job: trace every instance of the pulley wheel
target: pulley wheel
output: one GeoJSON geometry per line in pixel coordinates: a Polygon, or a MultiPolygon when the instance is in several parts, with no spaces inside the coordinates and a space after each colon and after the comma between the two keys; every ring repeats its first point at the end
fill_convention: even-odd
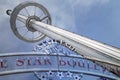
{"type": "Polygon", "coordinates": [[[11,26],[12,29],[14,33],[18,38],[27,42],[36,42],[44,38],[45,36],[45,35],[37,30],[34,29],[30,23],[30,20],[34,19],[34,20],[38,21],[48,24],[52,25],[51,24],[51,18],[49,13],[45,7],[44,7],[40,4],[34,2],[28,1],[26,2],[24,2],[15,7],[12,13],[11,14],[10,22],[11,26]],[[18,19],[18,15],[21,15],[26,17],[26,21],[24,22],[22,22],[22,21],[18,19]]]}

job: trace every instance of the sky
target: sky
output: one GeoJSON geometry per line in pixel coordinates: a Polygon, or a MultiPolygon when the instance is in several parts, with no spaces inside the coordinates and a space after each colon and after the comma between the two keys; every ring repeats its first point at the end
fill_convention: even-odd
{"type": "MultiPolygon", "coordinates": [[[[68,30],[77,34],[82,35],[91,39],[93,39],[110,45],[113,46],[120,48],[120,30],[119,32],[120,26],[120,9],[120,0],[58,0],[29,0],[30,1],[34,1],[39,3],[43,5],[47,8],[51,16],[52,20],[52,25],[68,30]]],[[[23,41],[18,39],[13,33],[11,29],[10,22],[10,16],[6,15],[6,10],[9,9],[13,10],[18,4],[27,0],[1,0],[0,3],[0,45],[0,51],[1,53],[16,52],[25,52],[23,51],[29,52],[33,49],[33,45],[34,46],[40,42],[34,43],[27,43],[23,41]]]]}
{"type": "MultiPolygon", "coordinates": [[[[50,14],[52,19],[52,25],[55,26],[59,27],[64,29],[89,38],[92,39],[108,44],[115,47],[120,48],[120,25],[120,0],[30,0],[28,1],[33,1],[41,4],[45,6],[43,7],[46,7],[50,14]]],[[[0,0],[0,53],[3,54],[11,52],[28,52],[32,51],[33,47],[34,46],[38,44],[40,42],[34,43],[28,43],[21,40],[16,37],[13,33],[11,29],[10,22],[9,23],[11,17],[6,14],[6,10],[9,9],[13,10],[15,7],[16,6],[22,2],[27,1],[29,0],[0,0]]]]}

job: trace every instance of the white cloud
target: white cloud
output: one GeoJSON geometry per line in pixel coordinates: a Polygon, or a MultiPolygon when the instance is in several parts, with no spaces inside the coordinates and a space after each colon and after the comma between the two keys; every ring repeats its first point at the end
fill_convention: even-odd
{"type": "Polygon", "coordinates": [[[102,4],[100,5],[105,4],[109,2],[109,0],[69,0],[70,3],[72,3],[70,4],[74,6],[79,5],[86,7],[89,7],[95,4],[102,4]]]}
{"type": "Polygon", "coordinates": [[[50,1],[46,0],[49,2],[44,1],[46,2],[46,5],[50,5],[46,8],[48,8],[48,10],[52,16],[53,25],[56,26],[66,29],[68,29],[72,31],[75,31],[76,30],[74,16],[72,9],[72,6],[67,2],[69,1],[63,1],[63,0],[59,2],[60,1],[54,0],[50,1]],[[50,4],[47,4],[48,3],[50,4]]]}
{"type": "Polygon", "coordinates": [[[74,13],[73,15],[75,16],[82,16],[86,14],[90,11],[91,11],[92,8],[98,5],[103,6],[109,3],[111,1],[109,0],[70,0],[68,1],[71,6],[72,10],[74,13]],[[76,14],[77,14],[78,15],[76,15],[76,14]]]}

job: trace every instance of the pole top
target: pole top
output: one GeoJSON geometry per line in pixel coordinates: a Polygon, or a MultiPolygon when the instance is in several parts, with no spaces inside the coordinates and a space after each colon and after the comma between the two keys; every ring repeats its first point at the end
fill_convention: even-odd
{"type": "Polygon", "coordinates": [[[35,30],[32,26],[30,20],[31,22],[31,18],[32,19],[36,21],[38,21],[51,25],[51,17],[49,13],[45,7],[38,3],[30,1],[26,1],[26,2],[21,3],[13,9],[13,11],[8,9],[6,12],[9,16],[10,14],[10,22],[11,28],[14,34],[20,39],[24,41],[34,43],[32,42],[37,42],[44,38],[45,36],[45,35],[37,30],[35,30]]]}

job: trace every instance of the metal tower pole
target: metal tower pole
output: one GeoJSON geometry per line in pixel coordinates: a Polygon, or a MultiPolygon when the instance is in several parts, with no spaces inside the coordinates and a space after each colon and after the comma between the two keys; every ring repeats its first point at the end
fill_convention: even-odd
{"type": "MultiPolygon", "coordinates": [[[[120,60],[120,50],[117,49],[101,43],[96,41],[94,41],[85,37],[81,36],[76,34],[62,29],[46,24],[39,21],[37,21],[33,19],[31,19],[30,22],[32,26],[35,30],[37,30],[51,38],[57,40],[62,40],[75,47],[76,51],[85,57],[90,58],[96,59],[97,60],[101,60],[101,59],[105,62],[112,62],[111,58],[114,60],[112,61],[115,61],[114,65],[116,63],[117,64],[120,66],[120,64],[118,64],[118,63],[120,60]],[[94,52],[94,50],[98,52],[100,53],[98,53],[94,52]],[[86,49],[89,48],[91,49],[86,49]],[[115,62],[117,61],[117,63],[115,62]],[[82,50],[83,49],[85,50],[82,50]]],[[[22,15],[17,15],[17,19],[25,23],[26,23],[27,17],[26,17],[22,15]]]]}
{"type": "MultiPolygon", "coordinates": [[[[17,20],[21,21],[26,24],[27,29],[32,32],[38,31],[41,32],[43,34],[53,39],[55,39],[55,40],[61,40],[68,43],[68,44],[72,45],[73,47],[75,47],[77,53],[78,53],[86,58],[90,59],[95,61],[99,61],[100,62],[111,64],[120,67],[120,50],[116,48],[110,46],[96,41],[94,40],[91,40],[92,39],[87,38],[65,30],[55,27],[54,26],[41,22],[41,20],[37,16],[34,15],[34,16],[24,16],[20,14],[19,13],[22,8],[25,8],[26,6],[25,6],[26,4],[22,4],[22,6],[24,6],[24,7],[21,7],[21,4],[18,7],[21,7],[20,9],[19,8],[15,8],[12,13],[9,9],[7,12],[8,15],[11,15],[11,26],[15,26],[12,28],[15,33],[16,36],[18,36],[21,39],[25,40],[24,40],[29,42],[29,39],[26,40],[25,38],[23,38],[23,36],[19,35],[19,33],[18,34],[17,28],[15,24],[15,22],[17,20]],[[19,9],[19,11],[16,10],[19,9]]],[[[34,42],[34,39],[33,38],[31,42],[34,42]]],[[[36,41],[38,41],[37,39],[36,41]]],[[[49,16],[46,16],[49,17],[49,16]]],[[[40,38],[41,39],[41,38],[40,38]]]]}

